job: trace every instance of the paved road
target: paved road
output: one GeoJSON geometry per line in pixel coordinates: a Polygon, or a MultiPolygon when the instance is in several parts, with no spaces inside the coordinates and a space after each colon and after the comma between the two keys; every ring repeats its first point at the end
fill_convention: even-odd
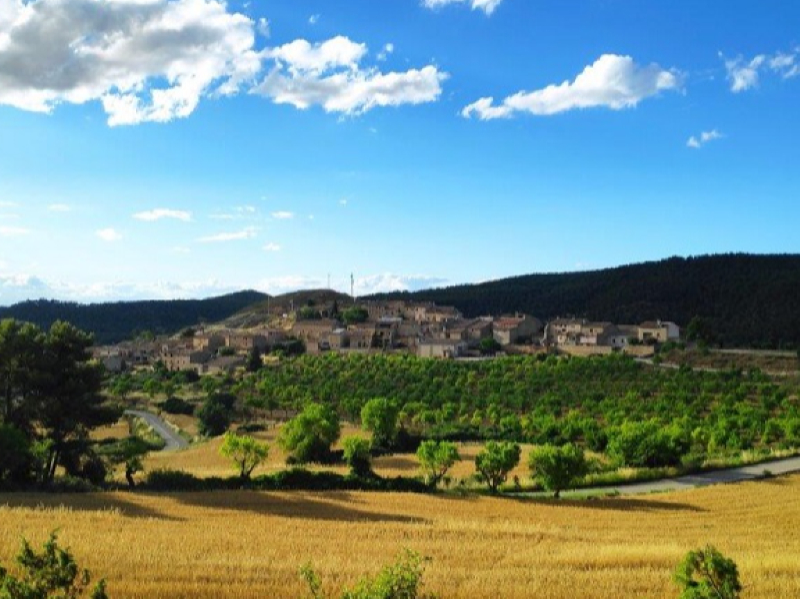
{"type": "Polygon", "coordinates": [[[148,423],[161,438],[165,441],[165,445],[162,451],[173,451],[183,449],[188,447],[188,442],[179,435],[164,422],[161,418],[154,414],[146,411],[138,410],[124,410],[125,414],[131,415],[141,419],[148,423]]]}
{"type": "Polygon", "coordinates": [[[616,492],[625,495],[643,494],[687,489],[715,484],[736,482],[756,479],[763,476],[765,469],[774,475],[779,475],[800,472],[800,457],[787,458],[745,466],[719,470],[667,479],[623,485],[577,490],[573,493],[588,494],[606,494],[616,492]]]}

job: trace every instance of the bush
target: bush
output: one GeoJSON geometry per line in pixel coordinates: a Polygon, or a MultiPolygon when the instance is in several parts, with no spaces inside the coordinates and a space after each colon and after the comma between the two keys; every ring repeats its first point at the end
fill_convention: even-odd
{"type": "MultiPolygon", "coordinates": [[[[41,554],[37,554],[24,539],[16,561],[22,572],[19,578],[10,575],[6,569],[0,566],[0,598],[76,598],[83,593],[90,582],[91,576],[88,570],[79,568],[68,549],[58,548],[57,535],[53,532],[43,546],[41,554]]],[[[101,579],[93,588],[90,598],[106,598],[105,582],[101,579]]]]}
{"type": "MultiPolygon", "coordinates": [[[[345,588],[342,592],[342,597],[346,599],[359,599],[363,598],[384,599],[415,599],[419,595],[426,559],[417,553],[405,548],[398,556],[394,564],[385,566],[373,577],[366,576],[359,580],[353,588],[345,588]]],[[[306,582],[313,598],[320,598],[322,584],[321,580],[309,562],[300,568],[300,574],[306,582]]]]}
{"type": "Polygon", "coordinates": [[[371,463],[370,442],[366,439],[355,436],[349,436],[343,440],[344,453],[343,454],[345,461],[351,469],[351,473],[358,477],[367,477],[372,475],[371,463]]]}
{"type": "Polygon", "coordinates": [[[149,489],[155,491],[198,491],[204,489],[206,485],[203,480],[189,473],[179,470],[162,469],[148,472],[144,485],[149,489]]]}
{"type": "Polygon", "coordinates": [[[679,564],[674,574],[674,580],[680,588],[681,598],[708,599],[738,598],[742,588],[739,578],[737,566],[733,560],[725,557],[713,545],[707,545],[704,549],[690,551],[679,564]]]}
{"type": "Polygon", "coordinates": [[[160,409],[169,414],[189,415],[190,416],[194,414],[195,406],[192,404],[176,396],[171,396],[164,401],[158,404],[160,409]]]}
{"type": "Polygon", "coordinates": [[[681,433],[671,428],[662,428],[656,421],[638,422],[626,422],[623,425],[610,429],[607,450],[609,456],[619,464],[634,467],[651,467],[649,468],[680,465],[682,456],[689,450],[689,442],[683,437],[681,433]]]}

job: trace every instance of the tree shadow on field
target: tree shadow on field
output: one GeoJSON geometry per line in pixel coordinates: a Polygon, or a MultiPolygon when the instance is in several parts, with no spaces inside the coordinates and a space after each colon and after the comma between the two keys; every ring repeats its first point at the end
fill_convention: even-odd
{"type": "Polygon", "coordinates": [[[38,511],[53,511],[61,509],[79,512],[117,512],[124,517],[135,518],[149,518],[173,521],[183,520],[162,513],[145,505],[127,500],[120,493],[111,494],[100,492],[96,493],[63,494],[59,493],[8,493],[0,494],[0,508],[27,509],[38,511]]]}
{"type": "Polygon", "coordinates": [[[295,519],[349,522],[389,522],[415,524],[429,524],[428,520],[415,516],[372,511],[356,508],[362,501],[345,492],[331,492],[317,493],[293,491],[289,492],[243,491],[182,493],[170,494],[178,502],[207,509],[246,511],[260,515],[281,517],[295,519]]]}
{"type": "Polygon", "coordinates": [[[510,498],[516,502],[550,506],[555,508],[572,509],[594,509],[624,512],[645,512],[664,511],[701,513],[708,511],[697,506],[680,502],[670,502],[653,499],[647,499],[619,496],[621,497],[602,497],[583,499],[577,499],[565,498],[561,499],[549,498],[510,498]]]}

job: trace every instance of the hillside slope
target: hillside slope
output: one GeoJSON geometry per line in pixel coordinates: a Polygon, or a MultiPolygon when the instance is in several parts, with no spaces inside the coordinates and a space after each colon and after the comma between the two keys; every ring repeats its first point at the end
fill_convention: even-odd
{"type": "Polygon", "coordinates": [[[576,316],[622,323],[637,323],[651,319],[672,320],[685,327],[694,316],[702,317],[718,342],[725,346],[777,347],[800,347],[800,255],[764,255],[730,254],[668,259],[587,272],[528,275],[472,285],[463,285],[411,293],[397,293],[378,296],[455,305],[468,316],[522,311],[546,319],[562,316],[576,316]]]}
{"type": "Polygon", "coordinates": [[[137,332],[150,331],[157,334],[170,334],[200,322],[218,322],[255,303],[263,301],[267,298],[265,294],[253,291],[243,291],[227,295],[201,300],[140,301],[91,304],[86,305],[70,302],[47,300],[26,301],[9,307],[0,308],[0,318],[14,318],[35,323],[43,328],[49,328],[53,321],[68,320],[80,328],[94,333],[96,344],[114,343],[133,337],[137,332]]]}

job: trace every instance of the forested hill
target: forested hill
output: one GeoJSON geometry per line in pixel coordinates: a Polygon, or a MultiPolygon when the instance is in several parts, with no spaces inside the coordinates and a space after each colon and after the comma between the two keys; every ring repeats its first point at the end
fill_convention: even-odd
{"type": "Polygon", "coordinates": [[[779,347],[800,348],[800,255],[760,255],[731,254],[669,259],[594,271],[557,274],[527,275],[473,285],[464,285],[411,293],[398,293],[380,296],[456,306],[468,316],[522,311],[543,319],[572,316],[623,323],[637,323],[652,319],[672,320],[684,328],[695,315],[701,317],[722,346],[779,347]]]}
{"type": "Polygon", "coordinates": [[[82,304],[49,300],[28,301],[0,308],[0,318],[14,318],[35,323],[43,328],[49,328],[52,322],[60,319],[68,321],[80,328],[95,333],[95,342],[99,344],[113,343],[134,337],[137,333],[148,331],[158,334],[172,334],[185,327],[204,322],[216,322],[224,319],[246,307],[266,299],[267,295],[254,291],[244,291],[222,296],[201,300],[136,301],[93,304],[82,304]]]}

